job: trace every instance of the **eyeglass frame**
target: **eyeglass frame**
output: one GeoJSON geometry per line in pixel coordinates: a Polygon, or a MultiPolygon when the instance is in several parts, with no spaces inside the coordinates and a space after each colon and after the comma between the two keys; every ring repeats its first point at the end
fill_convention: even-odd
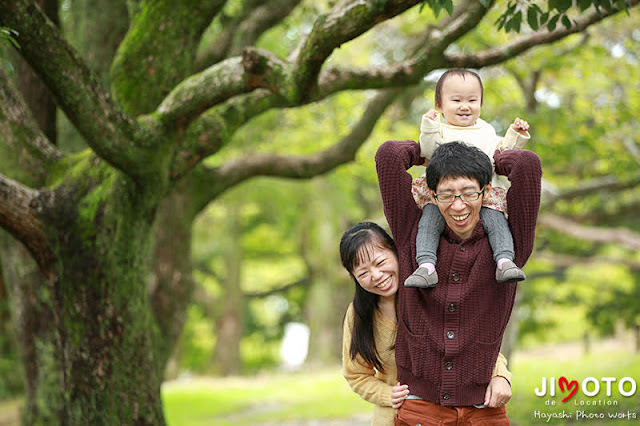
{"type": "Polygon", "coordinates": [[[480,199],[481,195],[484,195],[486,186],[480,191],[472,191],[461,193],[463,194],[456,195],[448,193],[433,194],[434,199],[440,203],[447,204],[453,204],[458,197],[464,203],[469,203],[474,202],[480,199]],[[441,201],[438,197],[442,195],[450,195],[454,198],[450,201],[441,201]],[[473,200],[465,200],[462,196],[468,196],[471,194],[476,194],[477,198],[473,200]]]}

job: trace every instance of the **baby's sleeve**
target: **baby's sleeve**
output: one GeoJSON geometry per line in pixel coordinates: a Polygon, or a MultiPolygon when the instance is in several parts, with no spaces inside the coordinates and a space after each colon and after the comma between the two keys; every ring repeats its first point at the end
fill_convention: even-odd
{"type": "Polygon", "coordinates": [[[431,158],[435,150],[442,142],[442,136],[440,126],[440,119],[438,115],[436,120],[432,120],[423,115],[420,128],[420,135],[419,140],[421,151],[421,156],[425,158],[431,158]]]}

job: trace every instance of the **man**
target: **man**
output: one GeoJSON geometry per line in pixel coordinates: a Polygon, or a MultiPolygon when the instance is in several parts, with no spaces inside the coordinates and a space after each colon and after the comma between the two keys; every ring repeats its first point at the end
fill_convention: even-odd
{"type": "MultiPolygon", "coordinates": [[[[443,421],[445,425],[470,420],[477,424],[509,424],[504,404],[507,400],[493,401],[498,408],[479,408],[487,398],[503,394],[507,381],[500,377],[490,378],[513,305],[516,289],[516,283],[500,284],[496,282],[492,253],[479,216],[485,189],[491,178],[492,169],[490,159],[479,150],[457,141],[438,147],[427,165],[428,185],[447,225],[439,243],[437,271],[442,285],[428,289],[401,287],[398,292],[398,329],[396,343],[396,359],[399,383],[408,385],[412,397],[404,402],[397,415],[396,424],[424,423],[429,420],[443,421]]],[[[380,147],[376,155],[376,166],[385,214],[397,247],[400,266],[400,280],[404,280],[415,270],[416,234],[421,212],[411,194],[412,177],[406,172],[411,166],[423,164],[419,145],[412,141],[388,141],[380,147]]],[[[507,194],[508,218],[514,241],[516,265],[522,267],[532,252],[535,228],[540,200],[541,165],[538,157],[532,152],[523,150],[508,150],[494,155],[496,173],[507,176],[512,184],[507,194]]]]}

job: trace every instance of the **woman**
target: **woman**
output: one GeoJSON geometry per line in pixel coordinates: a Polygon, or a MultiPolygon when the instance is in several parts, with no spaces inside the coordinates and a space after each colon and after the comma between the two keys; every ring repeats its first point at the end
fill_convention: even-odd
{"type": "MultiPolygon", "coordinates": [[[[373,222],[363,222],[353,226],[343,234],[340,244],[340,252],[342,264],[354,280],[355,290],[353,300],[347,309],[343,330],[343,373],[352,390],[369,402],[375,404],[372,425],[393,425],[396,408],[400,407],[410,392],[406,385],[401,385],[395,380],[397,374],[394,349],[397,326],[396,313],[396,294],[399,283],[399,272],[397,251],[393,240],[386,231],[373,222]]],[[[510,386],[503,386],[502,381],[511,382],[511,374],[506,367],[506,359],[500,354],[497,360],[492,379],[485,395],[484,406],[497,407],[499,401],[508,401],[511,396],[510,386]]]]}

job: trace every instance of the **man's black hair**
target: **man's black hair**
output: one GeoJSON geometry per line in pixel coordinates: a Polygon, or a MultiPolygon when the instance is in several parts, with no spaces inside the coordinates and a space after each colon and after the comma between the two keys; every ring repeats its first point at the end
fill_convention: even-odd
{"type": "Polygon", "coordinates": [[[488,156],[478,148],[457,141],[440,145],[434,152],[427,165],[426,172],[427,186],[435,192],[440,181],[445,178],[454,178],[463,177],[477,180],[481,189],[491,182],[493,170],[492,164],[488,156]]]}

